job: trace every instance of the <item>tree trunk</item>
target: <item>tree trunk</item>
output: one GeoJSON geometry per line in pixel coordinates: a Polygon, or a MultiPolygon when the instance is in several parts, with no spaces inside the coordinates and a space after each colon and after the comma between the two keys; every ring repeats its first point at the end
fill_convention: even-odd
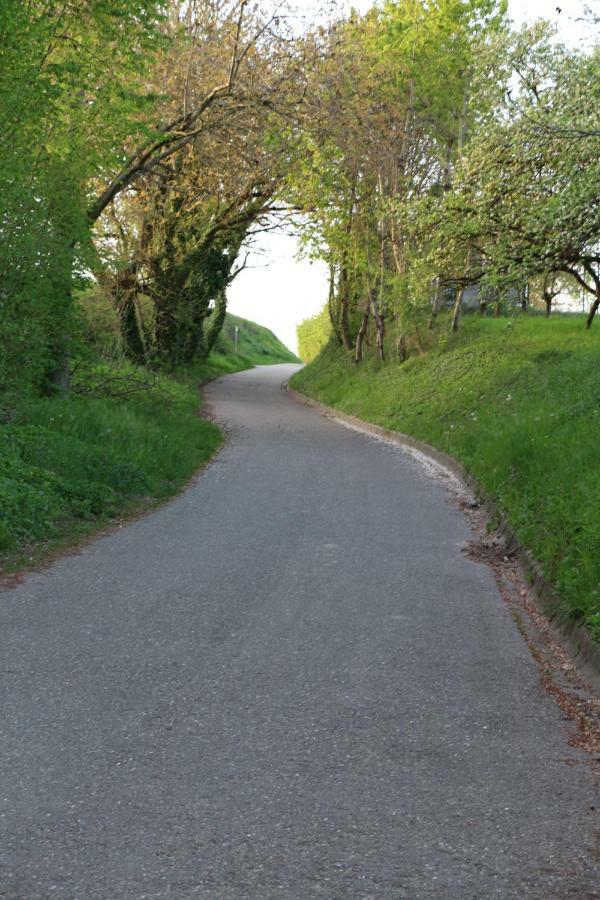
{"type": "Polygon", "coordinates": [[[349,311],[349,298],[348,294],[349,288],[349,280],[347,267],[344,261],[341,266],[339,288],[340,303],[341,309],[340,322],[342,342],[345,349],[351,352],[352,348],[352,344],[350,336],[349,311]]]}
{"type": "Polygon", "coordinates": [[[600,286],[596,291],[595,298],[589,311],[586,322],[586,328],[590,328],[600,305],[600,286]]]}
{"type": "Polygon", "coordinates": [[[127,292],[120,300],[117,307],[120,323],[121,331],[125,346],[126,354],[132,361],[138,364],[143,364],[145,361],[145,346],[138,323],[134,292],[127,292]]]}
{"type": "Polygon", "coordinates": [[[170,304],[164,302],[163,298],[158,298],[155,301],[155,342],[157,351],[160,358],[174,367],[177,361],[177,321],[170,304]]]}
{"type": "Polygon", "coordinates": [[[209,322],[209,326],[206,338],[206,356],[214,346],[217,339],[222,329],[225,319],[227,307],[227,301],[226,290],[221,290],[215,300],[215,307],[213,311],[209,322]]]}
{"type": "Polygon", "coordinates": [[[457,291],[456,298],[453,310],[452,323],[452,331],[455,332],[458,330],[460,319],[462,304],[465,288],[465,286],[461,286],[457,291]]]}
{"type": "Polygon", "coordinates": [[[136,297],[138,286],[136,269],[129,268],[119,274],[107,284],[109,288],[114,285],[113,289],[114,293],[113,298],[115,306],[119,319],[120,329],[127,357],[135,363],[140,364],[145,363],[146,350],[143,338],[139,326],[136,307],[136,297]]]}
{"type": "Polygon", "coordinates": [[[428,328],[431,330],[440,311],[443,297],[441,282],[441,278],[437,277],[435,281],[435,290],[431,315],[428,324],[428,328]]]}
{"type": "Polygon", "coordinates": [[[548,296],[547,294],[544,294],[545,314],[546,318],[550,318],[552,307],[552,303],[553,299],[552,296],[548,296]]]}
{"type": "Polygon", "coordinates": [[[406,335],[403,334],[398,338],[397,343],[397,348],[398,358],[400,363],[404,363],[408,359],[409,355],[408,346],[407,342],[406,335]]]}
{"type": "Polygon", "coordinates": [[[419,328],[417,324],[415,324],[415,332],[419,349],[420,355],[425,355],[425,350],[424,345],[421,337],[419,328]]]}
{"type": "Polygon", "coordinates": [[[335,267],[332,263],[330,266],[330,279],[328,299],[328,310],[330,322],[338,344],[342,344],[343,342],[336,309],[335,272],[335,267]]]}
{"type": "Polygon", "coordinates": [[[367,330],[369,320],[370,312],[369,306],[367,304],[363,317],[356,339],[355,352],[355,362],[360,363],[363,358],[363,343],[367,330]]]}
{"type": "Polygon", "coordinates": [[[380,313],[377,302],[372,296],[371,301],[371,308],[376,328],[376,346],[378,355],[380,360],[384,361],[385,356],[384,351],[385,325],[384,318],[380,313]]]}

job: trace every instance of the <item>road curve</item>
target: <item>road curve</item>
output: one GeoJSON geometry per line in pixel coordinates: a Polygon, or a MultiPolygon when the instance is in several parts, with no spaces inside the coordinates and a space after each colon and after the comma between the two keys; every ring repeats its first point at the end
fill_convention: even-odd
{"type": "Polygon", "coordinates": [[[466,559],[459,550],[470,534],[465,519],[415,461],[398,450],[340,426],[287,396],[279,387],[294,367],[278,365],[229,376],[209,386],[207,397],[230,430],[230,440],[213,465],[176,501],[43,570],[0,597],[2,713],[0,819],[0,898],[289,900],[388,900],[524,898],[550,900],[600,897],[594,842],[594,788],[586,765],[566,766],[578,753],[568,744],[572,728],[540,686],[538,672],[485,566],[466,559]]]}

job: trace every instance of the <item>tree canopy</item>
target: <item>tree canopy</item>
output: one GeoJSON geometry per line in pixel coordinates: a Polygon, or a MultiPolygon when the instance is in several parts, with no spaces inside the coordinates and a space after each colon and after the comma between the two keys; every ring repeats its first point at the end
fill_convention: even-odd
{"type": "Polygon", "coordinates": [[[244,266],[243,246],[255,230],[273,226],[274,216],[298,214],[306,252],[327,262],[332,277],[328,311],[332,335],[361,361],[364,341],[372,338],[382,359],[391,335],[400,358],[423,343],[423,332],[444,306],[453,303],[457,328],[465,289],[477,289],[481,310],[526,299],[529,283],[542,284],[547,297],[565,279],[590,295],[588,326],[600,306],[599,194],[600,190],[600,47],[586,51],[564,48],[545,23],[515,31],[502,0],[386,0],[363,15],[339,13],[299,34],[279,5],[245,0],[84,0],[76,5],[52,0],[5,0],[0,11],[0,386],[5,393],[24,385],[37,390],[62,382],[77,339],[75,298],[82,285],[92,283],[109,296],[119,316],[124,352],[137,363],[176,366],[208,352],[222,327],[230,282],[244,266]]]}

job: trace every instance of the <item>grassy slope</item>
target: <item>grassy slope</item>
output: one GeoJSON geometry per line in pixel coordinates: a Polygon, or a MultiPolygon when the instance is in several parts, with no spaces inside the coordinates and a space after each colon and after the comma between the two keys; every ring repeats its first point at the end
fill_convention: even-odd
{"type": "Polygon", "coordinates": [[[238,355],[247,360],[254,365],[287,362],[298,362],[297,357],[281,343],[271,331],[265,327],[230,314],[227,317],[217,345],[217,351],[232,356],[234,355],[235,326],[239,327],[238,342],[238,355]]]}
{"type": "Polygon", "coordinates": [[[105,396],[94,387],[91,395],[26,399],[0,425],[0,570],[11,571],[107,524],[114,517],[127,515],[172,496],[212,456],[222,441],[219,428],[198,416],[199,400],[196,383],[262,363],[293,361],[295,357],[266,328],[229,316],[217,349],[207,361],[177,375],[177,380],[162,376],[151,376],[123,362],[93,367],[92,381],[89,374],[83,377],[83,388],[117,377],[138,377],[149,386],[123,397],[105,396]],[[233,352],[232,329],[239,326],[238,355],[233,352]]]}
{"type": "Polygon", "coordinates": [[[600,442],[600,324],[586,333],[581,317],[520,318],[511,321],[465,318],[461,332],[438,349],[400,365],[395,362],[380,364],[371,358],[358,368],[338,350],[329,349],[292,379],[293,387],[357,417],[416,436],[451,454],[462,463],[497,500],[523,543],[530,548],[563,598],[563,611],[570,617],[583,620],[595,636],[600,640],[600,467],[598,457],[600,442]]]}

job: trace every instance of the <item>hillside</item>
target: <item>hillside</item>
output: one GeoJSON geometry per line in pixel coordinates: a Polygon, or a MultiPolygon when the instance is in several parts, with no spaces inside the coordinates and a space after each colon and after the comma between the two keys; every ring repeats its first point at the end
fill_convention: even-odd
{"type": "Polygon", "coordinates": [[[295,375],[291,382],[297,390],[355,416],[417,437],[459,459],[500,506],[519,537],[541,563],[544,572],[562,596],[562,611],[572,619],[582,621],[600,639],[600,468],[596,465],[600,440],[600,330],[585,331],[581,316],[541,318],[487,319],[465,318],[461,331],[454,337],[441,336],[439,346],[423,356],[412,358],[402,365],[393,360],[383,364],[370,357],[359,366],[331,344],[315,361],[295,375]]]}
{"type": "Polygon", "coordinates": [[[235,355],[235,327],[239,329],[237,355],[254,364],[273,364],[287,362],[298,362],[297,357],[266,327],[228,313],[221,333],[217,342],[216,352],[230,356],[235,355]]]}
{"type": "Polygon", "coordinates": [[[121,517],[130,516],[174,495],[215,452],[223,439],[217,426],[197,415],[200,405],[197,385],[217,376],[261,364],[295,361],[294,355],[265,327],[228,315],[216,348],[206,360],[170,375],[131,365],[114,348],[114,325],[109,312],[104,311],[105,327],[91,337],[91,343],[73,363],[72,389],[65,397],[26,395],[13,405],[0,408],[0,570],[9,571],[38,560],[121,517]],[[234,351],[234,328],[239,327],[237,355],[234,351]]]}

